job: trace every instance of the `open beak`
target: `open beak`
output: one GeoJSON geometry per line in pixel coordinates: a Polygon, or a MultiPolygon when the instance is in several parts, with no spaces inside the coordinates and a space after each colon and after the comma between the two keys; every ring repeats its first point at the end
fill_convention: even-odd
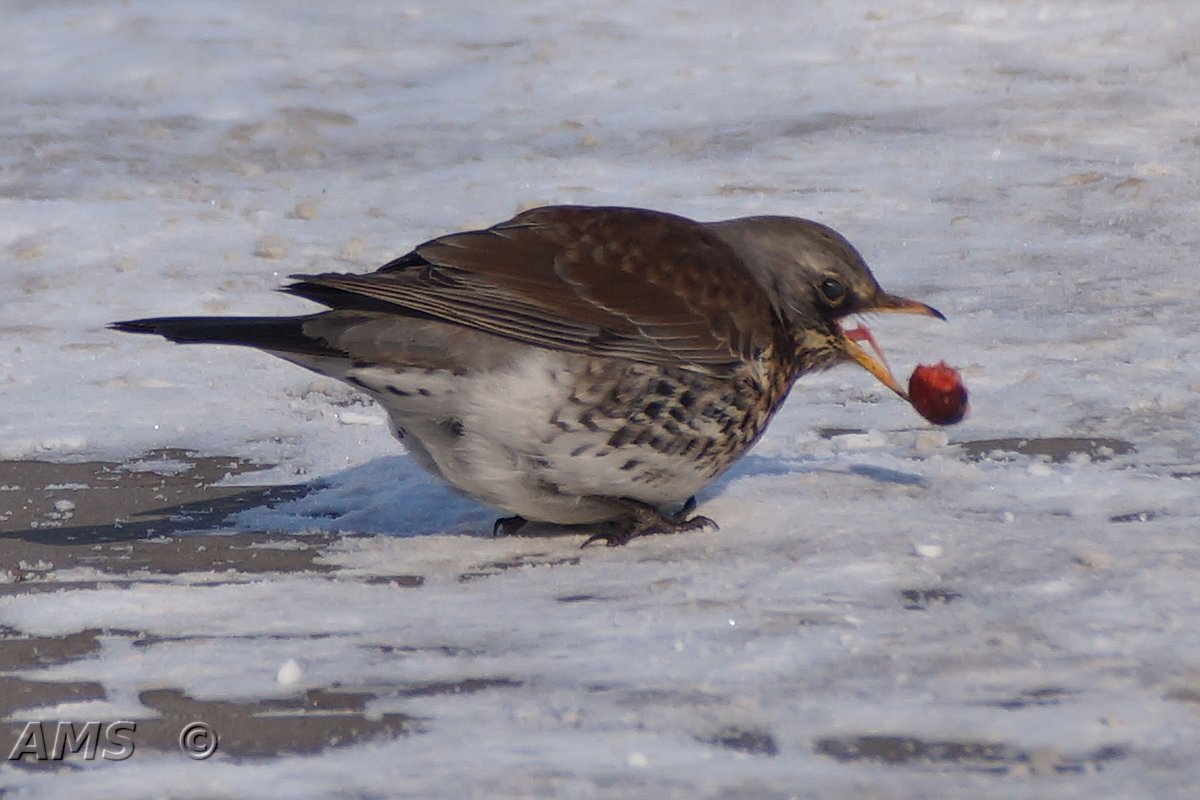
{"type": "Polygon", "coordinates": [[[932,317],[942,321],[947,318],[939,311],[929,305],[916,301],[880,292],[876,297],[873,306],[864,310],[870,312],[908,313],[932,317]]]}
{"type": "MultiPolygon", "coordinates": [[[[887,364],[882,352],[871,333],[865,326],[860,325],[852,329],[841,328],[843,348],[851,358],[904,400],[909,401],[908,394],[895,378],[887,364]],[[874,350],[874,355],[858,343],[865,342],[874,350]]],[[[931,306],[915,301],[879,292],[870,308],[858,309],[863,312],[906,313],[927,316],[945,321],[945,316],[931,306]]]]}

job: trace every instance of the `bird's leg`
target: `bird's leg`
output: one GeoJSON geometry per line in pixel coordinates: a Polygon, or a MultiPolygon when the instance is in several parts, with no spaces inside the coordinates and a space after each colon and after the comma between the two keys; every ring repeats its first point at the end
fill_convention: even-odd
{"type": "Polygon", "coordinates": [[[629,498],[620,498],[616,501],[628,511],[628,517],[610,523],[607,530],[593,534],[580,547],[585,547],[594,542],[603,540],[610,547],[624,545],[634,538],[641,536],[684,532],[709,529],[717,530],[719,526],[712,519],[702,516],[688,517],[696,506],[695,497],[690,497],[680,510],[671,514],[665,514],[652,506],[629,498]]]}
{"type": "Polygon", "coordinates": [[[523,516],[513,516],[497,518],[493,526],[493,536],[504,536],[515,535],[527,524],[527,520],[523,516]]]}
{"type": "Polygon", "coordinates": [[[680,509],[671,516],[672,521],[677,522],[685,521],[697,506],[697,501],[694,495],[686,500],[680,509]]]}

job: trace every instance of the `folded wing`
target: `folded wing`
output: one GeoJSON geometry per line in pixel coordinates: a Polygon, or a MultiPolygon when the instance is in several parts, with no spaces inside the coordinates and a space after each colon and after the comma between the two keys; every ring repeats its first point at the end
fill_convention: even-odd
{"type": "Polygon", "coordinates": [[[362,275],[332,273],[304,276],[285,290],[335,308],[358,308],[434,318],[528,344],[584,354],[612,356],[650,363],[671,364],[719,375],[759,359],[776,344],[780,330],[766,295],[747,273],[735,251],[700,224],[672,215],[622,208],[547,207],[535,209],[487,229],[453,234],[430,241],[373,273],[362,275]]]}

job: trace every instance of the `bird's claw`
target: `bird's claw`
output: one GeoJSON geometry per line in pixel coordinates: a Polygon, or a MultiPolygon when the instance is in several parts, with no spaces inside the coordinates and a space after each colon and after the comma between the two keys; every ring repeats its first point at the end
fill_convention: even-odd
{"type": "Polygon", "coordinates": [[[527,524],[527,520],[522,516],[513,516],[497,518],[493,526],[493,537],[515,535],[519,531],[527,524]]]}
{"type": "Polygon", "coordinates": [[[609,529],[591,535],[580,547],[584,548],[597,541],[604,541],[608,547],[623,546],[636,537],[652,535],[677,533],[704,530],[719,530],[718,524],[710,518],[703,516],[688,516],[696,507],[695,497],[690,497],[680,510],[672,514],[664,514],[651,506],[637,501],[627,500],[621,502],[631,510],[631,516],[625,521],[611,524],[609,529]]]}

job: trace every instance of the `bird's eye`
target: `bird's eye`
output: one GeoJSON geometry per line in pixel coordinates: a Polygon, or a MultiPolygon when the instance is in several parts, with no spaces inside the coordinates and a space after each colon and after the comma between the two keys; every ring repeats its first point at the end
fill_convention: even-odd
{"type": "Polygon", "coordinates": [[[841,305],[846,299],[847,291],[844,285],[836,279],[830,278],[826,278],[821,282],[819,287],[823,298],[830,307],[836,307],[841,305]]]}

